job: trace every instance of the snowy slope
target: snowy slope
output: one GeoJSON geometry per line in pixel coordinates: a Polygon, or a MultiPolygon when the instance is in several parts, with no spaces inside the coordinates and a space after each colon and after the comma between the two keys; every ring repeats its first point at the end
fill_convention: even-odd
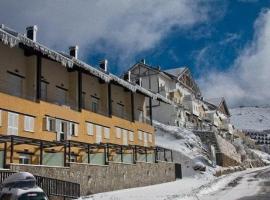
{"type": "Polygon", "coordinates": [[[202,151],[203,146],[202,145],[201,140],[192,132],[182,127],[171,126],[169,125],[165,125],[154,120],[153,124],[156,130],[156,145],[166,148],[174,150],[180,152],[191,159],[193,159],[198,156],[199,156],[202,151]]]}
{"type": "Polygon", "coordinates": [[[231,120],[232,124],[234,124],[236,128],[240,129],[249,130],[257,130],[259,131],[266,130],[270,129],[270,107],[242,107],[240,108],[236,108],[230,109],[231,116],[231,120]]]}

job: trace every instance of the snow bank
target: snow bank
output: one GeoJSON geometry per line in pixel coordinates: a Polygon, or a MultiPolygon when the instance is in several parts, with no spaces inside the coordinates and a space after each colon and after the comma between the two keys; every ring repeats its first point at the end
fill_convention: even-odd
{"type": "Polygon", "coordinates": [[[248,149],[251,151],[261,158],[263,161],[264,162],[267,164],[270,164],[270,155],[268,153],[264,152],[254,149],[248,149]]]}

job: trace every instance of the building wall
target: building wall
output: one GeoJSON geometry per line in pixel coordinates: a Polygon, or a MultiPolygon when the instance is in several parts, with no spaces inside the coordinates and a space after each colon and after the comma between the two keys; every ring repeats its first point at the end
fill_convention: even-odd
{"type": "MultiPolygon", "coordinates": [[[[45,129],[45,115],[62,120],[76,123],[78,126],[78,135],[69,137],[72,140],[89,143],[95,143],[97,126],[102,126],[102,137],[101,142],[105,143],[107,142],[119,144],[123,144],[123,137],[117,138],[116,131],[119,127],[124,130],[130,131],[134,133],[134,141],[128,140],[128,144],[145,145],[144,142],[138,139],[138,131],[142,131],[152,136],[152,142],[148,141],[146,146],[154,146],[155,142],[154,135],[154,128],[149,124],[137,121],[131,122],[131,92],[126,90],[122,87],[112,84],[112,91],[113,109],[117,102],[121,101],[125,106],[125,113],[130,116],[129,120],[124,119],[116,116],[109,117],[103,114],[98,114],[90,111],[88,106],[80,112],[76,109],[78,101],[78,84],[77,80],[78,76],[78,72],[69,70],[58,63],[42,58],[42,77],[43,81],[47,82],[47,100],[35,101],[36,89],[36,68],[37,56],[32,56],[26,57],[23,50],[18,48],[9,48],[0,44],[0,107],[1,113],[0,122],[0,134],[5,135],[8,133],[8,112],[13,112],[19,114],[18,127],[18,136],[51,141],[55,141],[57,138],[55,132],[50,132],[45,129]],[[6,93],[6,88],[11,88],[15,86],[9,80],[7,70],[11,71],[18,74],[23,77],[23,94],[19,97],[6,93]],[[67,105],[59,105],[58,101],[59,93],[56,86],[62,87],[67,90],[67,105]],[[34,132],[24,131],[24,120],[25,116],[29,116],[34,117],[34,132]],[[94,124],[94,134],[88,136],[86,122],[94,124]],[[109,139],[105,139],[104,127],[110,129],[109,139]],[[31,101],[25,98],[31,96],[31,101]]],[[[107,113],[107,100],[107,89],[108,85],[105,83],[100,83],[98,79],[92,76],[87,75],[83,75],[83,89],[87,98],[95,94],[100,98],[102,110],[107,113]]],[[[139,94],[135,94],[136,100],[135,106],[142,106],[146,110],[145,101],[146,98],[142,98],[139,94]]],[[[36,148],[20,145],[15,147],[15,151],[20,151],[27,149],[32,153],[36,151],[36,148]]],[[[16,152],[14,153],[14,161],[18,161],[16,152]]],[[[62,151],[61,148],[55,148],[55,151],[62,151]]],[[[38,152],[34,155],[32,160],[38,160],[33,158],[38,155],[38,152]]],[[[87,106],[92,103],[88,100],[87,106]]],[[[74,152],[80,154],[75,148],[74,152]]]]}
{"type": "Polygon", "coordinates": [[[92,108],[91,106],[93,101],[93,97],[95,97],[99,99],[99,105],[98,112],[102,114],[108,114],[108,84],[106,83],[101,84],[98,78],[91,75],[83,74],[82,75],[82,87],[84,103],[83,103],[86,110],[91,110],[92,108]]]}
{"type": "Polygon", "coordinates": [[[173,181],[175,180],[175,167],[174,163],[168,163],[164,162],[156,163],[149,163],[139,162],[135,165],[131,164],[123,164],[111,163],[107,166],[103,166],[71,163],[69,168],[41,166],[21,165],[11,164],[11,171],[27,171],[33,174],[42,176],[80,183],[81,187],[81,196],[97,193],[116,190],[130,188],[135,187],[139,187],[156,184],[173,181]]]}
{"type": "Polygon", "coordinates": [[[25,98],[29,99],[33,99],[35,96],[35,87],[36,89],[35,76],[36,73],[35,68],[36,58],[35,56],[25,57],[23,51],[18,49],[12,49],[4,45],[0,45],[0,90],[4,92],[9,93],[14,90],[14,83],[15,85],[13,78],[17,77],[7,72],[15,73],[26,78],[21,78],[22,82],[21,94],[16,94],[16,96],[22,96],[25,98]]]}

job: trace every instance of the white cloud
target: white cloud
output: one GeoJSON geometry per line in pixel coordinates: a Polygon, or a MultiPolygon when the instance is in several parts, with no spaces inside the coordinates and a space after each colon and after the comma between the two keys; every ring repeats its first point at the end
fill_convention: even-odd
{"type": "Polygon", "coordinates": [[[205,96],[209,97],[220,96],[226,97],[231,106],[244,105],[263,105],[270,104],[270,55],[270,10],[264,10],[255,22],[254,27],[255,34],[252,42],[245,47],[233,64],[229,71],[223,73],[215,72],[208,73],[206,78],[202,77],[199,81],[205,96]]]}
{"type": "Polygon", "coordinates": [[[172,27],[178,27],[186,29],[194,25],[208,20],[209,10],[209,4],[196,0],[172,0],[168,1],[160,0],[114,0],[116,1],[101,0],[97,1],[93,0],[86,1],[80,0],[73,1],[65,0],[50,1],[34,0],[1,0],[1,5],[0,10],[2,23],[12,27],[22,32],[27,25],[39,24],[39,28],[38,39],[51,47],[61,50],[66,50],[69,45],[79,44],[81,57],[87,56],[95,51],[102,52],[117,60],[121,63],[124,61],[133,61],[135,55],[139,53],[152,48],[166,36],[170,31],[172,27]]]}
{"type": "Polygon", "coordinates": [[[227,33],[225,36],[224,40],[220,41],[219,44],[222,45],[226,45],[235,41],[239,39],[240,39],[241,35],[237,33],[227,33]]]}

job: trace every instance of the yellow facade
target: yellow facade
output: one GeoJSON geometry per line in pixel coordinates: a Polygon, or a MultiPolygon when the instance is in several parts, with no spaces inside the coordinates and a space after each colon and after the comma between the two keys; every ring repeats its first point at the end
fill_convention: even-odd
{"type": "MultiPolygon", "coordinates": [[[[100,142],[105,143],[112,143],[122,145],[135,145],[151,147],[155,145],[154,127],[138,118],[138,110],[142,110],[143,117],[145,118],[146,113],[146,107],[145,98],[142,94],[134,93],[134,112],[135,120],[133,121],[126,117],[126,115],[131,116],[132,111],[131,100],[131,92],[120,86],[112,84],[112,108],[113,114],[110,118],[106,113],[108,112],[108,92],[107,94],[108,83],[100,83],[99,79],[89,74],[83,74],[82,79],[82,90],[85,96],[83,109],[77,110],[78,98],[77,100],[78,92],[77,71],[69,71],[60,64],[44,58],[42,58],[42,79],[46,84],[46,99],[35,101],[36,89],[36,71],[37,59],[36,55],[25,56],[23,50],[19,48],[10,48],[0,44],[0,102],[1,118],[0,135],[8,135],[8,112],[18,113],[18,131],[16,135],[24,137],[49,141],[58,141],[57,134],[55,131],[47,131],[45,127],[46,117],[50,117],[61,120],[71,122],[77,124],[77,135],[69,136],[69,140],[92,144],[97,142],[96,128],[101,125],[102,137],[100,142]],[[9,80],[9,74],[13,73],[18,74],[23,77],[23,82],[20,94],[12,94],[14,85],[9,80]],[[123,137],[117,137],[116,133],[119,128],[123,131],[133,132],[133,140],[130,140],[128,133],[127,143],[123,141],[123,137]],[[34,118],[34,130],[31,132],[25,130],[25,116],[30,116],[34,118]],[[99,99],[99,113],[91,112],[91,98],[95,98],[99,99]],[[114,114],[117,104],[123,104],[125,116],[121,117],[114,114]],[[59,96],[58,87],[66,89],[64,103],[58,100],[59,96]],[[89,135],[86,123],[92,123],[94,135],[89,135]],[[147,134],[147,142],[138,136],[139,132],[147,134]],[[105,127],[109,133],[109,140],[105,136],[105,127]]],[[[40,152],[36,149],[27,145],[16,145],[14,155],[14,162],[18,162],[18,157],[17,152],[22,152],[28,150],[33,154],[32,159],[33,164],[38,162],[40,152]]],[[[83,155],[78,148],[72,148],[72,152],[83,155]]],[[[63,151],[63,147],[58,147],[54,149],[58,151],[63,151]]],[[[83,160],[82,155],[78,160],[83,160]]],[[[8,153],[7,159],[10,157],[8,153]]]]}

